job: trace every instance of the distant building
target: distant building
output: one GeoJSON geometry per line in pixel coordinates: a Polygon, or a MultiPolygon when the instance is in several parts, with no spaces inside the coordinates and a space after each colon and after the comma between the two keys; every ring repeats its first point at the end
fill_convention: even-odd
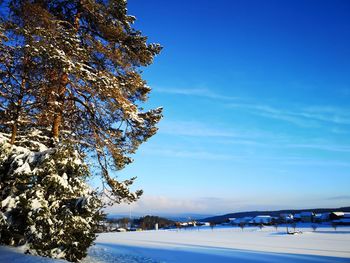
{"type": "Polygon", "coordinates": [[[242,219],[243,218],[237,218],[233,221],[234,222],[232,223],[237,225],[241,223],[242,219]]]}
{"type": "Polygon", "coordinates": [[[313,218],[313,221],[317,223],[321,223],[322,214],[318,213],[319,214],[316,213],[313,218]]]}
{"type": "Polygon", "coordinates": [[[343,212],[337,211],[339,212],[331,212],[329,216],[329,219],[333,221],[334,220],[338,220],[344,217],[345,213],[343,212]]]}
{"type": "Polygon", "coordinates": [[[314,217],[314,222],[320,223],[329,221],[329,219],[330,213],[317,213],[319,214],[315,214],[314,217]]]}
{"type": "Polygon", "coordinates": [[[302,212],[300,213],[301,221],[302,222],[313,222],[314,213],[312,212],[308,212],[308,211],[306,212],[302,212]]]}
{"type": "Polygon", "coordinates": [[[272,217],[268,215],[260,215],[255,217],[248,223],[255,224],[271,224],[272,220],[272,217]]]}
{"type": "Polygon", "coordinates": [[[228,218],[230,224],[235,224],[235,222],[236,218],[228,218]]]}
{"type": "Polygon", "coordinates": [[[281,213],[283,214],[280,214],[280,220],[283,222],[293,222],[294,217],[293,216],[292,214],[285,213],[281,213]]]}
{"type": "Polygon", "coordinates": [[[197,222],[197,226],[210,226],[210,223],[208,222],[197,222]]]}
{"type": "Polygon", "coordinates": [[[249,216],[245,217],[241,218],[241,219],[240,223],[248,223],[254,218],[252,217],[249,216]]]}
{"type": "Polygon", "coordinates": [[[242,224],[247,224],[254,218],[252,217],[247,216],[247,217],[240,218],[236,218],[233,222],[233,223],[238,225],[244,223],[242,224]]]}

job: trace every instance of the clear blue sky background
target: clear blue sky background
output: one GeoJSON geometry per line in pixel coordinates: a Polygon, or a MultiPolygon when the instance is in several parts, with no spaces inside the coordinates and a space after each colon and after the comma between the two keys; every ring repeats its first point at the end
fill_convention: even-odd
{"type": "MultiPolygon", "coordinates": [[[[196,212],[201,213],[221,213],[253,209],[296,208],[341,206],[350,205],[350,15],[350,1],[330,1],[309,0],[277,1],[230,0],[204,1],[186,0],[171,1],[153,0],[129,0],[129,13],[138,17],[136,27],[149,37],[150,42],[160,42],[164,47],[162,54],[155,59],[155,63],[144,71],[143,75],[153,89],[147,108],[151,107],[164,106],[164,118],[160,124],[158,134],[142,146],[134,157],[135,162],[118,174],[120,178],[138,176],[135,188],[144,188],[145,194],[139,203],[132,205],[133,212],[146,213],[196,212]]],[[[115,212],[129,211],[127,206],[120,206],[109,210],[115,212]]]]}

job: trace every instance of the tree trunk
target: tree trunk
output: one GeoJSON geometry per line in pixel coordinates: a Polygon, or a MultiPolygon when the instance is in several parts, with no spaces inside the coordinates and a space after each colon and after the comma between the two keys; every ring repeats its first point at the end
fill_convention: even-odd
{"type": "Polygon", "coordinates": [[[54,117],[52,129],[52,135],[55,141],[58,141],[59,139],[60,128],[62,120],[62,114],[60,111],[54,115],[54,117]]]}
{"type": "Polygon", "coordinates": [[[18,126],[18,121],[20,117],[22,109],[22,102],[24,94],[25,87],[26,83],[26,79],[23,77],[21,84],[21,88],[19,97],[17,101],[17,104],[15,108],[16,110],[15,117],[13,121],[11,132],[10,144],[14,145],[17,136],[18,126]]]}
{"type": "Polygon", "coordinates": [[[60,79],[60,81],[58,89],[57,98],[55,102],[57,104],[56,109],[56,113],[55,111],[52,129],[52,135],[55,141],[59,141],[60,130],[62,123],[63,117],[63,113],[65,98],[66,86],[68,82],[68,75],[67,73],[63,73],[60,79]]]}
{"type": "Polygon", "coordinates": [[[12,126],[11,136],[10,140],[10,144],[12,144],[12,146],[15,142],[15,141],[17,134],[17,123],[13,123],[12,126]]]}
{"type": "Polygon", "coordinates": [[[78,12],[75,17],[74,22],[74,28],[77,32],[79,29],[79,27],[81,14],[82,13],[78,12]]]}
{"type": "MultiPolygon", "coordinates": [[[[57,106],[56,111],[54,115],[54,117],[52,129],[52,134],[54,141],[59,141],[60,129],[62,124],[63,118],[63,114],[65,99],[66,86],[68,82],[68,75],[67,73],[63,73],[60,79],[60,81],[58,89],[58,99],[56,100],[57,106]]],[[[74,22],[74,28],[77,32],[79,28],[80,18],[80,13],[78,12],[75,17],[74,22]]]]}

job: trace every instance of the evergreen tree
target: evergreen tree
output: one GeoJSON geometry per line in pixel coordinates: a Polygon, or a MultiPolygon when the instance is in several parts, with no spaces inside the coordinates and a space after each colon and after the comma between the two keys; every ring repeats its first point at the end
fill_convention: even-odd
{"type": "Polygon", "coordinates": [[[161,108],[143,112],[138,103],[146,100],[150,90],[138,71],[139,66],[148,66],[161,49],[159,45],[146,43],[147,38],[131,27],[135,17],[127,16],[126,1],[31,1],[10,1],[11,20],[6,23],[9,32],[21,40],[25,50],[25,60],[33,62],[30,83],[28,74],[22,73],[21,81],[25,80],[33,91],[34,106],[27,115],[34,116],[33,124],[42,130],[51,128],[51,138],[56,142],[63,137],[77,143],[80,150],[95,152],[101,167],[101,173],[112,195],[118,201],[116,188],[121,187],[109,174],[109,169],[121,169],[132,161],[129,155],[135,152],[139,145],[157,132],[156,124],[161,118],[161,108]]]}
{"type": "Polygon", "coordinates": [[[3,243],[13,245],[20,245],[27,244],[29,250],[36,254],[58,258],[64,258],[70,261],[76,261],[85,256],[87,249],[93,242],[99,221],[104,217],[101,211],[101,201],[97,193],[90,189],[84,180],[89,173],[88,168],[82,161],[82,157],[71,147],[65,144],[54,148],[47,148],[40,144],[41,151],[35,150],[41,142],[35,142],[32,136],[28,136],[19,142],[26,143],[25,147],[17,146],[12,146],[8,143],[0,145],[0,179],[1,198],[0,223],[0,236],[3,243]]]}
{"type": "Polygon", "coordinates": [[[82,258],[95,236],[94,232],[100,218],[105,194],[112,202],[119,203],[123,201],[131,202],[138,199],[142,191],[130,192],[129,188],[135,177],[121,182],[111,175],[111,171],[121,169],[132,161],[131,156],[140,144],[156,133],[156,125],[161,117],[161,108],[143,111],[142,103],[146,101],[150,89],[141,76],[141,68],[150,65],[162,48],[157,44],[148,44],[145,36],[133,28],[134,17],[127,15],[127,3],[123,0],[100,1],[96,0],[51,0],[10,0],[6,2],[10,14],[0,22],[0,228],[0,241],[7,244],[28,243],[30,248],[41,255],[65,258],[72,261],[82,258]],[[104,188],[101,194],[89,189],[85,182],[92,169],[83,163],[86,156],[96,157],[104,188]]]}

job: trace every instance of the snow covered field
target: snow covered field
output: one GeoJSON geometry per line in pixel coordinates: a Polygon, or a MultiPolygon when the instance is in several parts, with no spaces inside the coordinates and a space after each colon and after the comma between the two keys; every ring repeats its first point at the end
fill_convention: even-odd
{"type": "MultiPolygon", "coordinates": [[[[276,262],[350,262],[350,227],[338,228],[336,232],[330,227],[319,228],[314,233],[310,228],[297,227],[304,233],[295,235],[285,235],[285,228],[280,227],[277,231],[271,227],[266,227],[261,230],[257,228],[246,228],[243,232],[240,228],[224,227],[216,227],[213,232],[210,228],[204,228],[189,230],[169,230],[119,233],[101,233],[96,241],[96,245],[90,249],[88,257],[82,262],[87,263],[95,262],[100,263],[104,262],[131,263],[144,263],[167,262],[172,263],[201,262],[218,262],[222,263],[231,262],[237,263],[276,262]]],[[[29,263],[36,262],[61,262],[30,256],[21,255],[14,249],[0,246],[0,262],[25,262],[29,263]]]]}

